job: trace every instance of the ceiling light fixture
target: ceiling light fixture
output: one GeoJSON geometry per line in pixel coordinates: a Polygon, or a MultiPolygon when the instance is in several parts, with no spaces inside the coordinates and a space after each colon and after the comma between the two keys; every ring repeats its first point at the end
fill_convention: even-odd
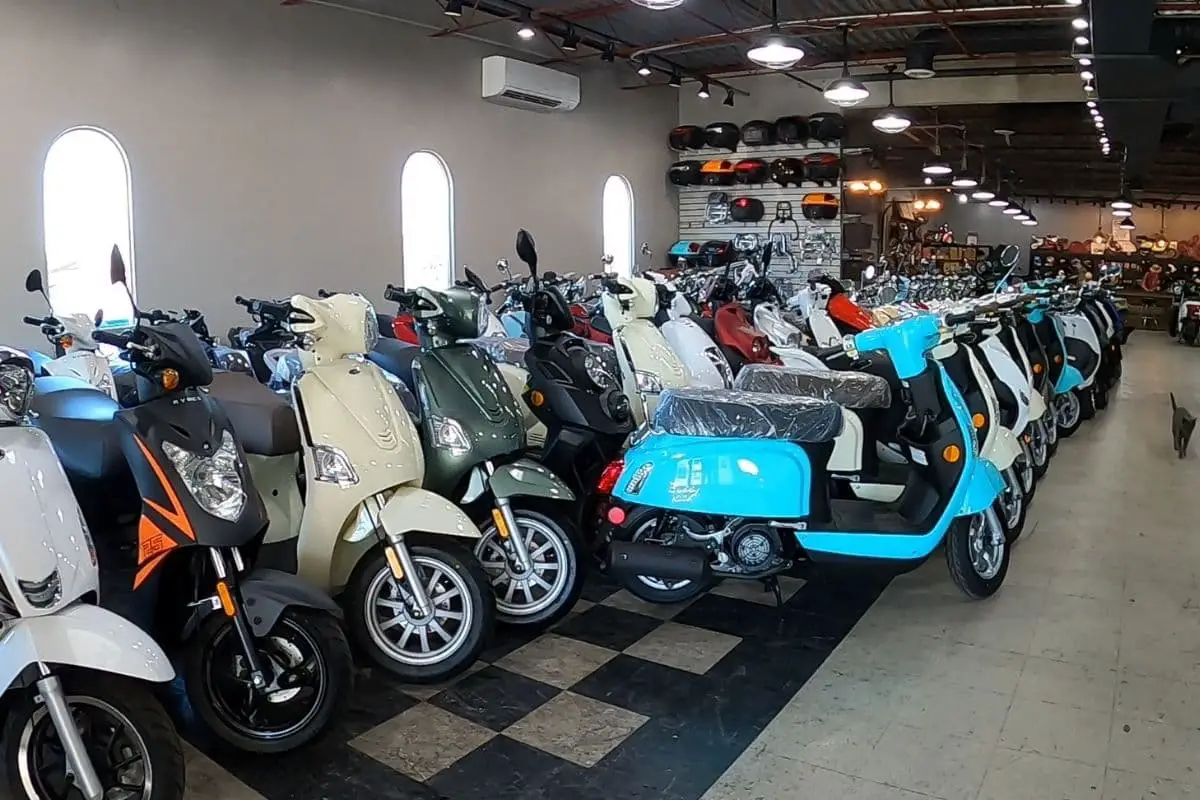
{"type": "Polygon", "coordinates": [[[1066,0],[1066,5],[1071,6],[1078,6],[1082,5],[1083,0],[1066,0]]]}
{"type": "Polygon", "coordinates": [[[969,201],[968,195],[960,193],[956,195],[958,204],[965,204],[969,201]]]}
{"type": "Polygon", "coordinates": [[[1010,216],[1014,216],[1021,213],[1021,207],[1013,201],[1009,200],[1007,204],[1001,211],[1002,214],[1010,216]]]}
{"type": "Polygon", "coordinates": [[[658,11],[670,9],[680,6],[685,0],[631,0],[635,4],[653,10],[658,11]]]}
{"type": "Polygon", "coordinates": [[[1095,79],[1095,74],[1089,70],[1084,70],[1079,73],[1079,75],[1082,80],[1090,82],[1095,79]]]}
{"type": "Polygon", "coordinates": [[[1134,230],[1136,227],[1131,215],[1125,217],[1118,223],[1118,227],[1125,230],[1134,230]]]}
{"type": "Polygon", "coordinates": [[[1132,209],[1114,209],[1110,212],[1112,216],[1118,218],[1126,218],[1132,216],[1132,209]]]}
{"type": "Polygon", "coordinates": [[[701,99],[708,99],[710,96],[710,85],[708,80],[704,78],[696,95],[701,99]]]}
{"type": "Polygon", "coordinates": [[[1071,25],[1074,30],[1082,31],[1088,29],[1089,23],[1087,19],[1083,17],[1077,17],[1071,20],[1071,25]]]}
{"type": "Polygon", "coordinates": [[[788,70],[804,58],[805,51],[791,42],[781,34],[779,22],[778,0],[772,0],[772,23],[768,37],[747,51],[747,58],[755,64],[766,69],[777,70],[788,70]]]}
{"type": "Polygon", "coordinates": [[[1123,191],[1119,197],[1110,203],[1111,208],[1115,210],[1131,210],[1133,207],[1133,203],[1129,198],[1128,194],[1123,191]]]}
{"type": "Polygon", "coordinates": [[[614,63],[616,58],[616,42],[608,41],[601,53],[601,61],[605,63],[614,63]]]}
{"type": "Polygon", "coordinates": [[[580,43],[580,39],[573,26],[568,25],[566,32],[563,37],[561,46],[564,51],[573,52],[577,51],[580,43]]]}
{"type": "Polygon", "coordinates": [[[1073,41],[1076,46],[1086,46],[1090,44],[1090,41],[1088,37],[1083,35],[1080,35],[1075,37],[1073,41]]]}
{"type": "Polygon", "coordinates": [[[1088,56],[1079,56],[1078,61],[1079,65],[1085,67],[1090,67],[1093,63],[1092,58],[1088,56]]]}
{"type": "Polygon", "coordinates": [[[725,99],[722,104],[727,107],[732,107],[735,105],[734,92],[731,90],[727,90],[727,94],[725,99]]]}
{"type": "Polygon", "coordinates": [[[444,12],[445,16],[458,17],[462,16],[463,4],[462,0],[446,0],[444,7],[444,12]]]}
{"type": "Polygon", "coordinates": [[[1026,220],[1031,218],[1031,216],[1027,210],[1022,207],[1018,210],[1018,214],[1012,215],[1014,221],[1022,222],[1026,220]]]}
{"type": "Polygon", "coordinates": [[[640,76],[645,77],[652,75],[653,71],[650,67],[647,60],[644,57],[639,60],[637,72],[640,76]]]}
{"type": "Polygon", "coordinates": [[[1086,93],[1090,94],[1095,92],[1094,84],[1091,82],[1086,82],[1083,88],[1086,93]]]}
{"type": "Polygon", "coordinates": [[[922,168],[922,173],[927,176],[943,176],[952,174],[953,170],[952,166],[942,157],[942,152],[940,146],[940,126],[938,123],[936,109],[935,110],[935,121],[934,125],[935,135],[935,146],[934,150],[935,158],[925,162],[922,168]]]}
{"type": "Polygon", "coordinates": [[[844,56],[842,74],[827,85],[823,93],[826,100],[834,105],[841,107],[851,107],[856,106],[868,98],[870,93],[865,85],[853,78],[850,74],[848,65],[849,55],[848,39],[849,25],[841,24],[844,56]]]}
{"type": "Polygon", "coordinates": [[[1097,104],[1095,100],[1088,99],[1085,104],[1090,109],[1095,109],[1097,104]]]}
{"type": "Polygon", "coordinates": [[[1034,215],[1030,214],[1027,218],[1023,220],[1021,224],[1025,226],[1035,226],[1039,223],[1034,215]]]}
{"type": "Polygon", "coordinates": [[[682,79],[678,70],[673,70],[668,82],[668,86],[675,88],[680,88],[682,85],[682,79]]]}
{"type": "Polygon", "coordinates": [[[962,130],[963,140],[963,152],[961,162],[960,170],[951,181],[951,185],[956,188],[973,188],[979,185],[979,181],[972,175],[968,171],[968,164],[967,160],[969,147],[965,125],[962,130]]]}
{"type": "Polygon", "coordinates": [[[520,26],[516,34],[520,38],[527,41],[533,39],[536,35],[536,31],[532,23],[531,14],[527,11],[520,16],[520,26]]]}
{"type": "Polygon", "coordinates": [[[992,200],[995,196],[995,193],[989,190],[984,186],[986,179],[986,160],[982,161],[980,178],[978,182],[978,187],[970,194],[970,198],[975,201],[984,202],[992,200]]]}
{"type": "Polygon", "coordinates": [[[911,126],[912,122],[895,107],[894,100],[894,73],[897,68],[893,63],[886,66],[888,77],[889,105],[880,116],[876,117],[872,122],[874,128],[884,134],[898,134],[903,132],[911,126]]]}

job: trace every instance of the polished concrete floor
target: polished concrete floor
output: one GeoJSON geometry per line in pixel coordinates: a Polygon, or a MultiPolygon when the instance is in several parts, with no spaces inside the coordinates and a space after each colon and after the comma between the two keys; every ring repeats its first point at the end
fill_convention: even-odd
{"type": "Polygon", "coordinates": [[[559,632],[528,643],[513,643],[458,687],[401,700],[385,686],[353,715],[350,745],[256,767],[217,764],[194,751],[188,800],[375,796],[395,798],[705,798],[709,800],[790,800],[794,798],[990,800],[1125,800],[1200,797],[1200,727],[1200,532],[1200,453],[1178,461],[1171,450],[1169,391],[1200,414],[1200,354],[1157,334],[1134,334],[1127,350],[1125,381],[1110,408],[1064,443],[1039,491],[1003,590],[985,602],[967,602],[951,584],[940,556],[879,592],[870,586],[841,595],[816,581],[793,583],[787,606],[779,611],[756,597],[712,596],[681,610],[645,609],[619,594],[598,594],[559,632]]]}

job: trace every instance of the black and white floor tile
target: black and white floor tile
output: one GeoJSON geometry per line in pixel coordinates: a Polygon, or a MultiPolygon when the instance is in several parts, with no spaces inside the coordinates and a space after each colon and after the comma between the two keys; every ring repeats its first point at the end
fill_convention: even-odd
{"type": "Polygon", "coordinates": [[[651,606],[599,578],[590,582],[575,611],[552,631],[536,636],[501,630],[480,663],[449,686],[400,687],[379,671],[362,670],[350,706],[338,728],[314,747],[281,757],[249,758],[189,747],[189,800],[328,800],[360,796],[381,800],[627,799],[698,800],[738,757],[822,663],[879,594],[885,582],[858,576],[846,580],[781,578],[783,606],[759,583],[726,583],[688,605],[651,606]]]}

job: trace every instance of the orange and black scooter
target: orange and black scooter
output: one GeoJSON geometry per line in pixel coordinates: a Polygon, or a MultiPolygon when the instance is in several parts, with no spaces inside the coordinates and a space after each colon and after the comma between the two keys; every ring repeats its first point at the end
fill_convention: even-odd
{"type": "MultiPolygon", "coordinates": [[[[290,573],[250,568],[267,526],[267,514],[226,413],[207,391],[213,372],[202,343],[186,323],[163,321],[166,315],[135,311],[136,322],[129,331],[96,331],[95,340],[118,348],[137,378],[137,405],[121,409],[108,395],[80,383],[48,385],[34,400],[35,422],[50,436],[96,541],[101,571],[102,603],[148,630],[179,663],[191,707],[221,743],[253,753],[282,753],[310,742],[330,726],[337,711],[345,705],[352,680],[351,657],[336,604],[323,593],[290,573]]],[[[114,247],[112,282],[124,283],[124,264],[114,247]]]]}

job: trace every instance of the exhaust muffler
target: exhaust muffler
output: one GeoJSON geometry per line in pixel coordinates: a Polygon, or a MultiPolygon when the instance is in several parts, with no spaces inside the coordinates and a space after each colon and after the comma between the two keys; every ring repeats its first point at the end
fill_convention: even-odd
{"type": "Polygon", "coordinates": [[[608,551],[608,566],[613,572],[630,575],[642,575],[674,580],[706,581],[712,577],[707,550],[688,547],[673,547],[650,543],[614,542],[610,544],[608,551]]]}

